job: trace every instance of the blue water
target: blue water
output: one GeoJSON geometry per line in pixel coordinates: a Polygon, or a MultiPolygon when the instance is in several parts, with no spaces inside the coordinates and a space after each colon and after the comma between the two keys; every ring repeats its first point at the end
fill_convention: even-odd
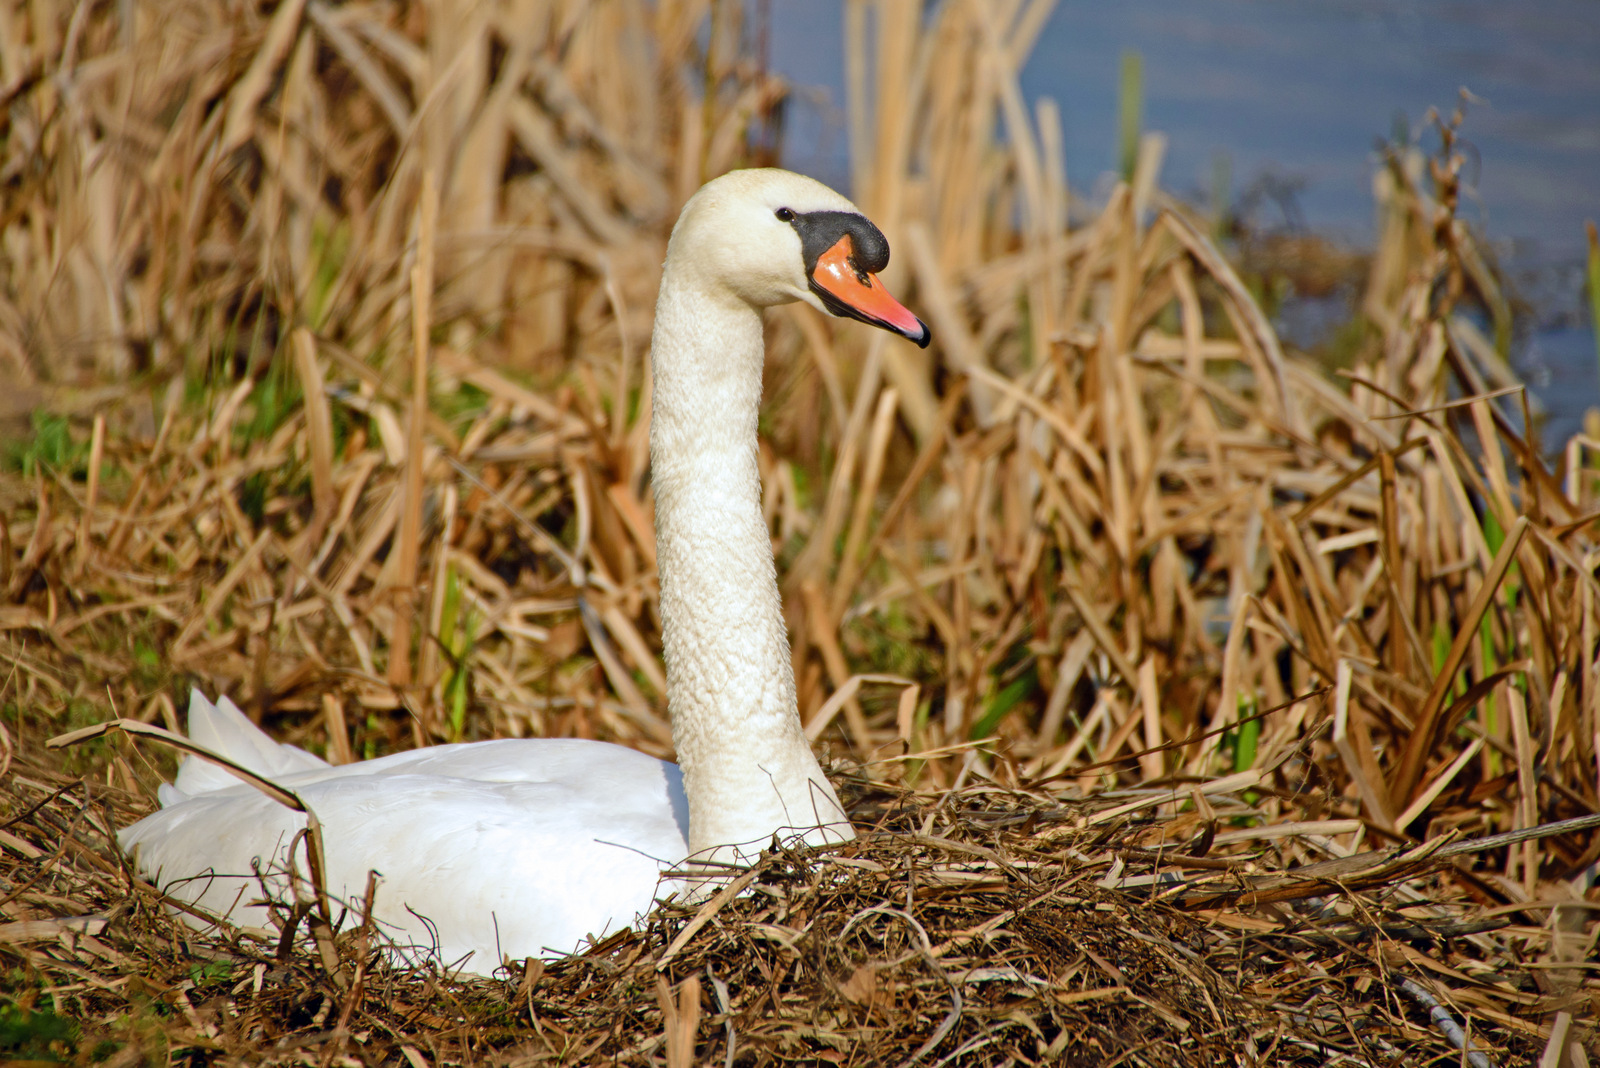
{"type": "MultiPolygon", "coordinates": [[[[1142,0],[1133,4],[1062,0],[1055,10],[1021,78],[1027,97],[1053,96],[1062,111],[1067,172],[1077,194],[1103,193],[1117,157],[1117,88],[1123,51],[1140,52],[1144,75],[1144,126],[1170,138],[1162,184],[1175,192],[1209,203],[1218,154],[1227,158],[1235,197],[1265,180],[1294,189],[1287,212],[1268,202],[1254,221],[1263,226],[1299,226],[1357,247],[1371,242],[1374,145],[1400,128],[1419,131],[1429,106],[1449,113],[1464,85],[1482,102],[1469,104],[1464,134],[1475,159],[1463,215],[1484,234],[1528,305],[1514,357],[1547,410],[1546,440],[1557,441],[1576,428],[1586,407],[1600,406],[1600,381],[1593,332],[1582,295],[1583,221],[1600,219],[1600,0],[1275,0],[1142,0]]],[[[794,107],[784,155],[789,165],[847,187],[847,140],[842,112],[842,26],[839,0],[770,0],[772,66],[799,86],[816,87],[794,107]]]]}

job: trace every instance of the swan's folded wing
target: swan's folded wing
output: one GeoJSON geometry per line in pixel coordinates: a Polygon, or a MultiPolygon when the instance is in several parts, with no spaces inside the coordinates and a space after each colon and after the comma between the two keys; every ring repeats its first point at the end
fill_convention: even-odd
{"type": "MultiPolygon", "coordinates": [[[[489,974],[505,955],[515,959],[573,952],[589,936],[600,937],[635,922],[670,885],[662,885],[661,872],[681,862],[688,849],[658,773],[656,787],[637,779],[625,790],[576,788],[568,783],[487,783],[401,775],[387,780],[396,791],[348,796],[351,804],[323,805],[340,813],[328,822],[330,883],[343,885],[345,895],[358,898],[369,868],[358,857],[381,858],[378,914],[395,943],[430,948],[437,932],[439,957],[448,964],[473,953],[469,969],[489,974]]],[[[334,793],[357,785],[340,783],[334,793]]]]}
{"type": "MultiPolygon", "coordinates": [[[[371,869],[381,873],[375,914],[394,945],[438,949],[440,959],[489,975],[502,958],[572,952],[589,935],[599,936],[629,924],[663,891],[660,873],[686,856],[686,809],[678,767],[613,745],[549,740],[452,746],[284,777],[323,824],[330,895],[356,913],[371,869]],[[439,769],[468,763],[488,778],[466,778],[438,773],[439,769]]],[[[175,896],[248,926],[267,927],[267,909],[250,904],[263,895],[287,896],[286,851],[304,818],[247,786],[187,798],[122,831],[123,848],[138,851],[139,867],[175,896]]],[[[295,849],[297,869],[306,872],[302,848],[295,849]]]]}
{"type": "Polygon", "coordinates": [[[266,908],[250,905],[266,892],[281,896],[288,888],[285,880],[270,873],[283,868],[283,858],[290,842],[305,823],[305,817],[247,786],[245,793],[204,793],[194,797],[178,796],[158,811],[118,832],[118,845],[135,857],[138,869],[170,895],[242,926],[266,927],[269,922],[266,908]],[[267,879],[265,887],[255,874],[258,867],[267,879]]]}
{"type": "MultiPolygon", "coordinates": [[[[275,742],[257,727],[224,695],[213,705],[197,690],[191,690],[187,735],[196,744],[271,779],[302,772],[328,768],[326,762],[297,747],[275,742]]],[[[225,768],[191,755],[183,761],[171,789],[162,791],[161,801],[164,806],[191,797],[240,785],[240,779],[225,768]]]]}

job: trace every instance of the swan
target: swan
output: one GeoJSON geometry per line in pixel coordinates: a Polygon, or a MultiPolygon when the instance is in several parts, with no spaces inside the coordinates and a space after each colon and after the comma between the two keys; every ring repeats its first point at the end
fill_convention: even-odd
{"type": "MultiPolygon", "coordinates": [[[[706,889],[710,865],[750,863],[776,835],[818,845],[854,837],[847,815],[803,736],[757,465],[757,421],[764,356],[762,308],[795,301],[881,327],[926,347],[930,332],[875,278],[890,258],[887,240],[846,198],[812,179],[774,168],[731,172],[704,185],[685,205],[669,239],[652,335],[653,409],[650,437],[663,641],[676,765],[618,745],[578,739],[511,739],[430,747],[337,767],[264,735],[226,697],[212,703],[195,690],[189,707],[189,739],[295,792],[322,823],[329,895],[356,907],[372,869],[380,873],[373,917],[402,957],[410,947],[469,973],[489,975],[507,959],[557,956],[638,920],[661,895],[706,889]]],[[[120,832],[119,844],[168,895],[245,926],[267,927],[263,888],[279,898],[290,888],[283,869],[305,818],[215,765],[189,756],[159,793],[160,809],[120,832]]]]}

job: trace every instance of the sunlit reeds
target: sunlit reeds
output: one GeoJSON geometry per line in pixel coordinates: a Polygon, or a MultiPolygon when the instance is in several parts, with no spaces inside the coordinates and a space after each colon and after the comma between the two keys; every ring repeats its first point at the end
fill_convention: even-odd
{"type": "MultiPolygon", "coordinates": [[[[1596,811],[1596,442],[1538,442],[1506,356],[1510,309],[1474,236],[1453,214],[1460,173],[1452,120],[1436,153],[1397,146],[1377,182],[1381,219],[1352,366],[1337,375],[1284,347],[1241,274],[1188,209],[1159,192],[1160,136],[1139,138],[1126,181],[1092,210],[1067,190],[1058,108],[1023,100],[1017,78],[1051,4],[845,4],[853,194],[894,243],[888,282],[935,327],[928,352],[796,305],[772,313],[762,456],[766,506],[785,589],[803,719],[862,799],[857,821],[920,831],[915,865],[951,867],[928,837],[1005,851],[948,883],[993,893],[989,914],[941,913],[942,952],[1009,924],[1019,877],[1068,847],[1110,896],[1132,860],[1176,850],[1175,869],[1243,871],[1245,844],[1271,840],[1276,869],[1459,836],[1530,832],[1424,883],[1416,868],[1356,861],[1394,905],[1524,910],[1517,936],[1450,949],[1457,992],[1530,1043],[1491,969],[1572,961],[1548,903],[1600,857],[1593,833],[1540,834],[1540,825],[1596,811]]],[[[7,191],[0,223],[0,358],[12,379],[56,401],[0,485],[0,631],[8,725],[23,742],[114,713],[178,726],[172,695],[191,680],[337,762],[434,741],[525,735],[601,737],[669,755],[647,459],[649,317],[667,227],[697,183],[744,161],[752,130],[781,108],[785,91],[741,50],[740,5],[708,2],[288,3],[271,10],[183,0],[155,6],[37,4],[0,25],[7,191]]],[[[693,1055],[693,1025],[666,988],[652,1016],[670,1064],[693,1055]]],[[[864,1021],[899,996],[861,973],[829,979],[864,1021]]],[[[153,776],[108,748],[95,769],[122,787],[153,776]]],[[[1278,926],[1194,892],[1215,924],[1278,926]]],[[[909,1057],[929,1032],[912,1015],[891,1026],[909,1057]]],[[[734,950],[690,954],[714,985],[734,950]]],[[[545,979],[579,999],[587,963],[545,979]]],[[[881,841],[851,871],[893,874],[881,841]]],[[[889,884],[875,875],[845,895],[861,909],[889,884]]],[[[1181,1012],[1205,1018],[1199,978],[1181,1012]]],[[[916,939],[900,930],[896,951],[923,962],[916,939]]],[[[611,947],[643,968],[643,940],[611,947]]]]}

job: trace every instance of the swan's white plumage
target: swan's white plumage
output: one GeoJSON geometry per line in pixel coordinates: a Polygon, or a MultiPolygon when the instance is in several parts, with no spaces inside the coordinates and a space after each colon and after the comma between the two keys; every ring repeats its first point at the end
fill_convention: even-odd
{"type": "MultiPolygon", "coordinates": [[[[196,692],[191,694],[188,734],[190,740],[205,749],[228,756],[236,762],[269,778],[330,767],[327,762],[295,746],[277,743],[256,728],[226,696],[213,705],[196,692]]],[[[159,799],[165,807],[179,800],[240,785],[238,777],[219,766],[203,760],[185,760],[172,785],[162,784],[159,799]]]]}
{"type": "MultiPolygon", "coordinates": [[[[849,201],[817,182],[780,170],[732,172],[704,186],[686,205],[669,241],[652,343],[653,389],[651,456],[668,695],[678,766],[609,744],[577,740],[509,740],[436,747],[338,767],[266,737],[226,700],[191,699],[190,738],[298,793],[324,826],[329,893],[353,904],[361,899],[370,867],[382,873],[375,915],[398,946],[437,947],[442,960],[488,975],[506,958],[571,952],[585,939],[631,923],[675,883],[661,881],[663,871],[690,861],[749,861],[777,834],[816,844],[849,839],[854,831],[800,729],[788,641],[761,502],[756,429],[764,354],[761,308],[799,300],[827,311],[810,289],[800,235],[779,213],[857,213],[849,201]]],[[[267,920],[252,870],[279,871],[303,818],[221,769],[191,757],[161,794],[163,809],[121,832],[120,841],[173,894],[249,926],[267,920]]],[[[281,895],[287,883],[269,873],[268,891],[281,895]]]]}
{"type": "MultiPolygon", "coordinates": [[[[661,872],[687,854],[687,804],[678,767],[624,747],[579,739],[505,740],[432,747],[334,768],[301,751],[272,742],[224,699],[215,707],[196,692],[190,702],[190,736],[298,794],[323,824],[330,894],[358,911],[370,866],[382,874],[375,912],[383,931],[398,947],[437,948],[441,960],[487,975],[507,956],[514,959],[572,952],[586,939],[629,924],[674,883],[660,883],[661,872]]],[[[272,896],[286,897],[285,852],[305,818],[216,766],[190,757],[160,811],[122,831],[119,842],[174,895],[246,926],[268,926],[254,869],[259,863],[272,896]],[[227,780],[189,793],[202,766],[227,780]]],[[[298,871],[306,872],[303,850],[296,849],[298,871]]]]}

